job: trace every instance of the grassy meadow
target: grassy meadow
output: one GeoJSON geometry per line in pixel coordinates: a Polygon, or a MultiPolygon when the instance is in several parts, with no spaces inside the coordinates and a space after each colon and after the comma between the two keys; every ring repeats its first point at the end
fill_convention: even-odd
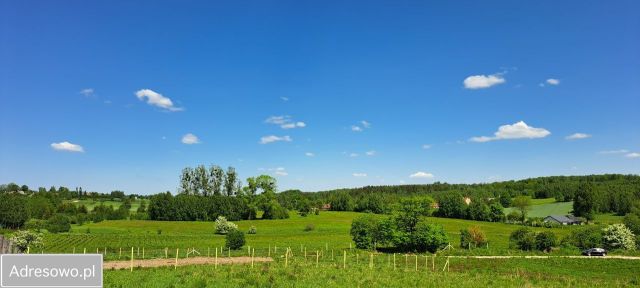
{"type": "MultiPolygon", "coordinates": [[[[527,213],[527,217],[541,217],[543,218],[550,215],[565,215],[570,214],[573,208],[573,202],[555,202],[555,198],[546,198],[544,199],[532,199],[532,200],[529,212],[527,213]]],[[[508,207],[510,208],[505,208],[505,214],[508,214],[516,208],[508,207]]]]}
{"type": "MultiPolygon", "coordinates": [[[[131,247],[144,249],[146,257],[157,257],[164,256],[167,247],[170,254],[175,254],[175,249],[195,248],[202,254],[224,245],[224,236],[214,234],[214,222],[182,222],[131,220],[116,220],[85,224],[80,226],[74,224],[70,233],[46,234],[44,251],[54,253],[67,253],[83,251],[95,252],[97,248],[102,253],[107,249],[106,259],[122,259],[126,255],[120,255],[120,248],[130,252],[131,247]]],[[[254,235],[246,234],[247,245],[255,248],[257,254],[262,256],[275,247],[306,248],[310,251],[318,249],[332,249],[336,251],[352,247],[349,233],[351,222],[360,213],[350,212],[323,212],[318,215],[310,215],[304,218],[292,212],[290,219],[278,220],[252,220],[235,222],[243,232],[253,225],[257,228],[258,233],[254,235]],[[313,226],[313,231],[304,231],[308,225],[313,226]]],[[[459,254],[505,255],[522,253],[508,248],[508,239],[511,232],[522,227],[518,225],[443,218],[429,217],[428,221],[442,225],[448,233],[451,244],[455,249],[448,253],[459,254]],[[490,246],[470,251],[458,249],[460,229],[478,225],[488,236],[490,246]]],[[[562,227],[560,228],[531,228],[535,230],[552,230],[560,239],[576,227],[562,227]]],[[[232,251],[232,253],[243,255],[243,251],[232,251]]]]}
{"type": "Polygon", "coordinates": [[[300,256],[290,259],[286,266],[282,259],[269,263],[223,266],[216,267],[212,265],[156,268],[135,268],[132,272],[127,269],[103,271],[105,287],[309,287],[632,287],[640,285],[639,266],[638,261],[615,259],[574,259],[562,258],[540,259],[487,259],[451,258],[448,269],[444,269],[447,257],[437,257],[434,264],[431,257],[418,257],[408,256],[407,261],[401,256],[396,257],[396,269],[390,255],[376,255],[370,263],[368,254],[362,253],[358,261],[351,252],[343,264],[343,259],[332,260],[328,257],[324,257],[316,263],[315,257],[304,258],[300,256]]]}

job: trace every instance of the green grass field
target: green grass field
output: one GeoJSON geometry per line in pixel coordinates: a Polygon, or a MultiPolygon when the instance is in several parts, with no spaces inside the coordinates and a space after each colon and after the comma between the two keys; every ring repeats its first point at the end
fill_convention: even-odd
{"type": "Polygon", "coordinates": [[[105,287],[627,287],[638,286],[640,278],[637,272],[640,266],[636,260],[604,259],[570,259],[564,258],[542,259],[482,259],[450,258],[449,269],[444,269],[447,257],[437,257],[432,264],[432,257],[396,256],[395,270],[391,255],[376,255],[371,263],[369,253],[361,253],[357,259],[353,253],[349,253],[344,263],[342,257],[331,258],[325,254],[316,264],[316,256],[306,258],[299,255],[288,261],[286,267],[283,259],[277,258],[275,262],[250,265],[215,266],[211,265],[156,268],[135,268],[132,272],[127,269],[121,270],[108,270],[104,272],[105,287]]]}
{"type": "MultiPolygon", "coordinates": [[[[76,204],[78,206],[79,206],[84,204],[90,212],[94,207],[98,205],[103,204],[107,206],[111,205],[116,209],[121,206],[122,202],[118,201],[104,200],[105,201],[86,199],[80,200],[74,199],[76,200],[69,200],[64,202],[76,204]]],[[[139,199],[132,201],[130,211],[135,212],[143,201],[148,205],[148,200],[144,199],[139,199]]]]}
{"type": "MultiPolygon", "coordinates": [[[[71,233],[46,234],[44,251],[56,253],[68,253],[87,250],[91,252],[107,250],[106,259],[116,259],[121,257],[120,248],[129,251],[131,247],[144,248],[146,256],[153,257],[164,254],[164,248],[170,248],[169,250],[193,248],[201,252],[224,246],[224,236],[214,234],[214,222],[174,222],[131,220],[119,220],[86,224],[82,226],[73,225],[71,233]]],[[[321,214],[302,217],[292,213],[290,219],[280,220],[256,220],[236,222],[241,230],[246,231],[252,226],[256,226],[258,233],[254,235],[246,235],[247,245],[256,248],[256,254],[265,255],[270,247],[306,247],[310,250],[330,248],[336,251],[351,247],[351,238],[349,234],[351,222],[360,213],[348,212],[322,212],[321,214]],[[308,224],[315,225],[315,230],[307,232],[303,231],[308,224]]],[[[481,222],[465,220],[429,217],[428,221],[442,225],[448,233],[452,246],[459,247],[459,230],[472,226],[478,226],[485,231],[489,241],[489,246],[469,252],[463,249],[455,249],[452,253],[463,254],[504,255],[522,253],[508,248],[508,240],[510,233],[522,226],[500,223],[481,222]]],[[[575,227],[563,227],[561,228],[531,228],[535,230],[552,230],[560,239],[575,227]]]]}
{"type": "MultiPolygon", "coordinates": [[[[565,215],[570,214],[573,208],[573,202],[555,202],[555,198],[548,198],[544,199],[532,199],[532,204],[528,213],[526,217],[541,217],[543,218],[550,215],[565,215]]],[[[507,214],[514,210],[514,208],[505,208],[505,214],[507,214]]]]}

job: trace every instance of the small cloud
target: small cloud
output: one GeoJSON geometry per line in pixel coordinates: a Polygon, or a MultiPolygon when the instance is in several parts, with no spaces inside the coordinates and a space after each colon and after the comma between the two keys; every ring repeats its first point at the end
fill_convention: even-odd
{"type": "Polygon", "coordinates": [[[550,85],[558,85],[560,84],[560,80],[552,78],[548,79],[545,82],[550,85]]]}
{"type": "Polygon", "coordinates": [[[86,97],[96,97],[95,92],[93,88],[87,88],[80,90],[80,94],[86,97]]]}
{"type": "Polygon", "coordinates": [[[512,139],[526,139],[543,138],[551,134],[549,131],[543,128],[537,128],[529,126],[523,121],[520,121],[511,125],[503,125],[499,127],[497,132],[495,132],[493,137],[485,136],[473,137],[468,140],[474,142],[485,142],[497,140],[512,139]]]}
{"type": "Polygon", "coordinates": [[[280,136],[271,135],[267,136],[261,137],[259,144],[267,144],[275,142],[283,141],[284,142],[291,142],[292,140],[293,139],[289,136],[280,136]]]}
{"type": "Polygon", "coordinates": [[[353,157],[357,157],[360,155],[356,153],[351,153],[350,152],[349,157],[355,158],[353,157]]]}
{"type": "Polygon", "coordinates": [[[573,140],[584,139],[592,137],[592,135],[583,133],[575,133],[571,135],[565,137],[566,140],[573,140]]]}
{"type": "Polygon", "coordinates": [[[362,132],[363,130],[362,128],[358,126],[352,125],[351,128],[352,131],[357,132],[362,132]]]}
{"type": "Polygon", "coordinates": [[[265,123],[278,125],[283,129],[303,128],[306,127],[306,123],[298,121],[299,122],[293,121],[291,117],[287,115],[282,115],[284,116],[272,116],[266,119],[265,123]]]}
{"type": "Polygon", "coordinates": [[[311,157],[315,157],[315,154],[311,152],[307,152],[306,151],[305,156],[311,157]]]}
{"type": "Polygon", "coordinates": [[[285,168],[281,167],[277,167],[279,168],[275,168],[274,171],[275,171],[274,174],[280,176],[285,176],[289,175],[288,172],[286,172],[285,168]]]}
{"type": "Polygon", "coordinates": [[[371,123],[368,122],[364,120],[360,121],[360,122],[364,128],[369,128],[371,127],[371,123]]]}
{"type": "Polygon", "coordinates": [[[419,171],[415,173],[410,175],[409,177],[412,178],[418,178],[429,179],[434,177],[434,175],[430,173],[419,171]]]}
{"type": "Polygon", "coordinates": [[[363,129],[367,129],[371,128],[371,123],[367,121],[363,120],[359,122],[358,125],[353,125],[351,126],[351,130],[355,132],[361,132],[365,130],[363,129]]]}
{"type": "Polygon", "coordinates": [[[298,122],[294,123],[289,123],[281,125],[281,128],[284,129],[301,128],[307,127],[305,126],[307,125],[303,122],[298,122]]]}
{"type": "Polygon", "coordinates": [[[376,155],[377,152],[374,150],[370,150],[372,151],[368,151],[364,153],[368,156],[372,156],[376,155]]]}
{"type": "Polygon", "coordinates": [[[432,145],[426,144],[425,144],[423,146],[422,144],[422,149],[426,149],[424,150],[429,149],[433,146],[432,145]]]}
{"type": "Polygon", "coordinates": [[[640,158],[640,153],[634,152],[630,153],[629,153],[625,155],[625,157],[630,158],[640,158]]]}
{"type": "Polygon", "coordinates": [[[621,149],[617,150],[613,150],[601,151],[598,153],[603,154],[622,154],[627,153],[630,151],[625,149],[624,149],[621,149]]]}
{"type": "Polygon", "coordinates": [[[49,144],[55,150],[60,151],[73,152],[77,152],[81,153],[85,151],[84,150],[83,147],[77,144],[73,144],[69,142],[66,141],[62,142],[49,144]]]}
{"type": "Polygon", "coordinates": [[[463,84],[466,89],[482,89],[491,87],[495,85],[501,84],[506,82],[506,81],[501,74],[494,74],[492,75],[476,75],[470,76],[464,79],[463,84]]]}
{"type": "Polygon", "coordinates": [[[134,93],[139,100],[144,101],[145,97],[147,100],[147,104],[159,107],[166,110],[172,112],[185,110],[183,108],[175,107],[171,99],[160,94],[152,90],[148,89],[142,89],[134,93]]]}
{"type": "Polygon", "coordinates": [[[285,102],[289,101],[289,98],[287,97],[281,96],[283,97],[280,97],[281,100],[285,102]]]}
{"type": "Polygon", "coordinates": [[[355,177],[367,177],[367,174],[365,173],[353,173],[352,175],[355,177]]]}
{"type": "Polygon", "coordinates": [[[199,144],[201,143],[199,138],[195,135],[191,133],[187,133],[182,137],[181,142],[184,144],[189,144],[187,145],[195,144],[199,144]]]}

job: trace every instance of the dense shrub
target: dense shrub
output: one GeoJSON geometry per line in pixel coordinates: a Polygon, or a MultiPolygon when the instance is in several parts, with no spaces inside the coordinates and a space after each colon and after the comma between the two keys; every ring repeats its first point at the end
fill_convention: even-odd
{"type": "Polygon", "coordinates": [[[522,250],[527,250],[527,251],[536,249],[536,233],[528,228],[521,228],[512,232],[510,236],[510,247],[515,248],[522,250]]]}
{"type": "Polygon", "coordinates": [[[602,247],[602,228],[595,226],[587,226],[571,230],[569,235],[562,239],[562,244],[566,245],[570,245],[582,249],[588,249],[596,247],[602,247]]]}
{"type": "Polygon", "coordinates": [[[29,248],[39,248],[43,246],[42,234],[40,233],[27,230],[22,230],[16,232],[10,239],[20,252],[25,252],[29,248]]]}
{"type": "Polygon", "coordinates": [[[333,196],[331,200],[331,210],[336,211],[353,211],[354,207],[353,199],[352,198],[348,193],[344,192],[339,192],[334,195],[333,196]]]}
{"type": "Polygon", "coordinates": [[[251,226],[248,231],[247,234],[257,234],[257,228],[255,226],[251,226]]]}
{"type": "Polygon", "coordinates": [[[231,249],[233,250],[237,250],[241,248],[245,245],[245,236],[243,232],[236,229],[233,229],[227,233],[225,238],[226,242],[226,247],[231,249]]]}
{"type": "Polygon", "coordinates": [[[551,248],[556,246],[557,244],[557,239],[554,233],[549,231],[543,231],[545,232],[541,232],[536,235],[536,249],[542,251],[548,252],[551,251],[551,248]]]}
{"type": "Polygon", "coordinates": [[[0,193],[0,226],[6,228],[14,229],[22,227],[29,218],[29,213],[27,203],[27,198],[21,195],[12,193],[0,193]]]}
{"type": "Polygon", "coordinates": [[[603,229],[603,242],[608,249],[617,249],[634,250],[636,249],[635,236],[630,229],[623,224],[613,224],[603,229]]]}
{"type": "Polygon", "coordinates": [[[24,224],[24,228],[28,230],[33,230],[37,232],[41,232],[42,229],[47,229],[47,221],[38,219],[31,219],[24,224]]]}
{"type": "Polygon", "coordinates": [[[365,214],[354,219],[351,226],[350,233],[355,244],[357,248],[362,249],[371,249],[376,247],[378,242],[384,242],[384,236],[381,232],[382,222],[380,218],[374,216],[369,214],[365,214]]]}
{"type": "Polygon", "coordinates": [[[461,234],[461,247],[467,249],[474,247],[480,247],[486,245],[487,239],[485,233],[478,226],[472,226],[467,229],[460,230],[461,234]]]}
{"type": "Polygon", "coordinates": [[[315,230],[315,225],[313,224],[307,224],[303,230],[305,232],[309,232],[315,230]]]}
{"type": "MultiPolygon", "coordinates": [[[[412,237],[412,241],[410,249],[419,252],[430,251],[428,252],[435,253],[439,249],[444,248],[449,242],[448,237],[444,229],[441,225],[431,224],[422,221],[416,226],[416,230],[412,237]]],[[[397,246],[402,247],[402,244],[397,246]]]]}
{"type": "Polygon", "coordinates": [[[232,222],[227,221],[227,219],[223,216],[218,216],[218,217],[215,222],[215,233],[218,234],[227,234],[232,231],[238,229],[238,226],[232,222]]]}
{"type": "Polygon", "coordinates": [[[640,217],[636,214],[628,213],[625,217],[623,221],[624,224],[636,235],[640,235],[640,217]]]}
{"type": "Polygon", "coordinates": [[[283,207],[275,200],[271,200],[270,202],[264,205],[263,206],[264,214],[263,212],[262,219],[285,219],[289,218],[289,213],[287,209],[283,207]]]}
{"type": "Polygon", "coordinates": [[[54,233],[68,232],[71,228],[69,217],[63,214],[56,214],[47,220],[46,227],[49,232],[54,233]]]}

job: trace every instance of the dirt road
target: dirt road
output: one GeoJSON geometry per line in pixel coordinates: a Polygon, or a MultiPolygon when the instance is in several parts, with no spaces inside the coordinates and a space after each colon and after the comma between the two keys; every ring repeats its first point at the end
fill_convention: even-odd
{"type": "MultiPolygon", "coordinates": [[[[173,259],[156,259],[134,260],[132,265],[135,267],[159,267],[172,266],[176,265],[176,261],[174,257],[173,259]]],[[[216,260],[212,257],[193,257],[191,258],[186,258],[178,259],[177,266],[194,265],[202,265],[206,264],[210,265],[214,265],[216,260]]],[[[219,265],[236,264],[247,264],[251,263],[251,257],[222,257],[217,259],[219,265]]],[[[103,263],[103,269],[127,269],[131,267],[131,261],[109,261],[103,263]]],[[[273,259],[268,257],[254,257],[254,262],[257,263],[274,261],[273,259]]]]}

